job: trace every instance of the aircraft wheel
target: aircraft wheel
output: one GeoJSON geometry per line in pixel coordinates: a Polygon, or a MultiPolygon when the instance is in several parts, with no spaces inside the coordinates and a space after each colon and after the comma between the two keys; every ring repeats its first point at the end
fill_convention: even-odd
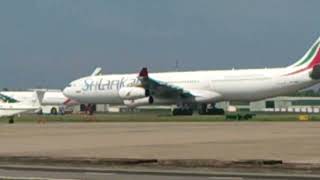
{"type": "Polygon", "coordinates": [[[9,124],[14,124],[14,118],[13,117],[9,119],[9,124]]]}
{"type": "Polygon", "coordinates": [[[198,114],[201,115],[205,115],[207,112],[207,104],[201,104],[198,110],[198,114]]]}
{"type": "Polygon", "coordinates": [[[57,108],[54,107],[52,108],[50,113],[52,114],[50,115],[57,115],[58,113],[57,108]]]}
{"type": "Polygon", "coordinates": [[[154,102],[154,98],[151,96],[149,96],[149,104],[153,104],[154,102]]]}
{"type": "Polygon", "coordinates": [[[175,116],[189,116],[193,115],[193,109],[189,108],[185,109],[179,108],[175,108],[174,110],[173,108],[172,115],[175,116]]]}

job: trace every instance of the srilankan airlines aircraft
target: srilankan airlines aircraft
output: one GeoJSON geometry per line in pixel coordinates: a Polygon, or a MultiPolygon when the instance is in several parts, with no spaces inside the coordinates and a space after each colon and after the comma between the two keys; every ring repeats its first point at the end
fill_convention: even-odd
{"type": "Polygon", "coordinates": [[[63,91],[64,95],[81,103],[96,104],[112,104],[116,105],[123,104],[132,107],[150,105],[177,105],[177,108],[173,110],[173,114],[178,115],[191,115],[193,111],[193,107],[200,107],[201,112],[206,112],[208,106],[220,101],[255,101],[263,99],[282,95],[286,95],[314,85],[320,82],[320,37],[299,61],[287,67],[267,69],[231,70],[207,71],[178,72],[152,73],[149,74],[147,68],[143,68],[139,74],[100,75],[96,74],[73,81],[63,91]]]}
{"type": "Polygon", "coordinates": [[[5,95],[1,94],[0,95],[0,117],[5,117],[9,118],[9,123],[14,123],[14,116],[25,112],[32,112],[38,110],[40,110],[42,101],[44,94],[44,92],[39,91],[35,91],[34,93],[34,97],[32,100],[28,101],[23,101],[21,102],[15,99],[5,95]]]}

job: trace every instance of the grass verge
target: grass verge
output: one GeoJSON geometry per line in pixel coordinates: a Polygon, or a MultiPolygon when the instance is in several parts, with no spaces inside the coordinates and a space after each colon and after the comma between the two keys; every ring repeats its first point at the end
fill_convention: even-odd
{"type": "MultiPolygon", "coordinates": [[[[123,114],[97,114],[92,116],[75,114],[73,115],[59,115],[55,116],[51,115],[29,115],[25,114],[19,117],[15,117],[15,122],[19,123],[22,122],[58,122],[210,122],[237,121],[235,120],[226,120],[224,116],[207,116],[209,115],[201,116],[197,115],[189,116],[172,116],[168,114],[162,113],[159,114],[155,113],[125,113],[123,114]]],[[[258,113],[257,116],[252,119],[248,120],[240,120],[246,122],[284,122],[299,121],[299,114],[268,114],[258,113]]],[[[309,121],[320,121],[320,115],[314,114],[316,115],[309,115],[309,121]]],[[[5,118],[1,118],[0,122],[6,123],[9,121],[5,118]]]]}

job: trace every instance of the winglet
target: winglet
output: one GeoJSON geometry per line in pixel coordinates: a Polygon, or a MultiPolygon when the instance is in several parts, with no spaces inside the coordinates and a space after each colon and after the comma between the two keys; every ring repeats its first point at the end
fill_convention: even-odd
{"type": "Polygon", "coordinates": [[[139,77],[142,78],[148,78],[148,70],[145,66],[144,69],[143,67],[139,74],[139,77]]]}

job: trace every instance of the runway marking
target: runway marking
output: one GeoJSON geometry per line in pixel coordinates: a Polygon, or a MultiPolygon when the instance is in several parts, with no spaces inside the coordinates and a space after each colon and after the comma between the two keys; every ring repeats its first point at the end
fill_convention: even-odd
{"type": "Polygon", "coordinates": [[[18,177],[4,176],[0,176],[0,179],[13,180],[80,180],[78,179],[59,179],[53,178],[37,177],[18,177]]]}
{"type": "Polygon", "coordinates": [[[97,172],[87,172],[84,174],[89,175],[102,176],[112,176],[117,174],[114,173],[107,173],[99,172],[101,173],[97,172]]]}
{"type": "Polygon", "coordinates": [[[241,177],[208,177],[208,179],[215,180],[245,180],[241,177]]]}

